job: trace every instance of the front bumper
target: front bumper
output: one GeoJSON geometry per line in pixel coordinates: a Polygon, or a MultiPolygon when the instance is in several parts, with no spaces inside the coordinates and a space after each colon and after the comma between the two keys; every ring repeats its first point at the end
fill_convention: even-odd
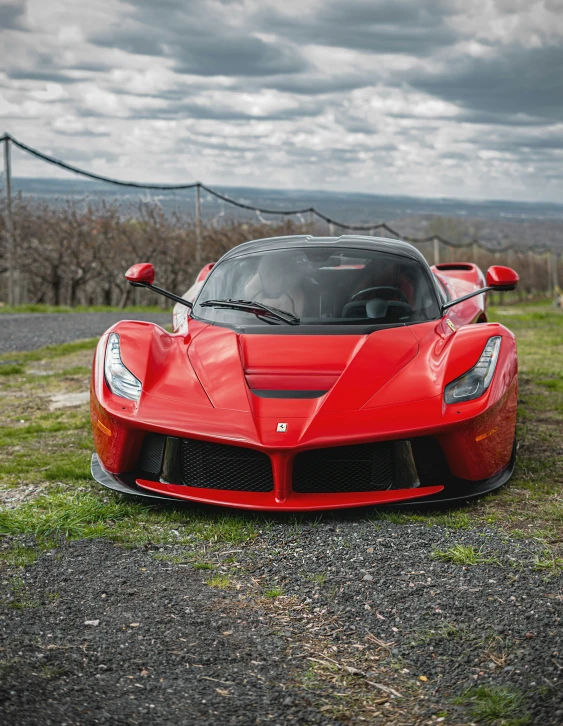
{"type": "Polygon", "coordinates": [[[163,501],[182,501],[264,511],[316,511],[380,505],[407,508],[433,508],[464,503],[493,492],[507,483],[511,477],[514,469],[516,446],[508,466],[493,477],[477,482],[458,481],[450,483],[448,487],[438,486],[391,490],[380,492],[363,492],[328,494],[301,494],[292,492],[291,497],[279,502],[271,492],[263,493],[205,489],[194,489],[112,474],[103,467],[96,453],[92,455],[91,472],[94,479],[104,487],[123,494],[163,501]]]}
{"type": "Polygon", "coordinates": [[[443,486],[422,487],[407,489],[397,489],[384,491],[308,494],[292,492],[283,500],[277,498],[275,492],[253,492],[187,487],[109,473],[102,465],[97,455],[92,454],[91,472],[94,479],[102,485],[119,493],[161,500],[177,500],[254,510],[271,511],[309,511],[338,509],[390,504],[437,494],[442,491],[443,486]]]}

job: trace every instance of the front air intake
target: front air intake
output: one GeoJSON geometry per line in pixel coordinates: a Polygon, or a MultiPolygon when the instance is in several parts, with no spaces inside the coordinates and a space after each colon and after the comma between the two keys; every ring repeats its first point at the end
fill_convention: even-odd
{"type": "Polygon", "coordinates": [[[273,490],[273,476],[271,460],[265,453],[252,449],[191,439],[181,439],[180,444],[182,482],[185,486],[203,488],[257,492],[268,492],[273,490]]]}
{"type": "Polygon", "coordinates": [[[300,493],[335,493],[377,491],[389,490],[394,484],[394,442],[379,442],[375,443],[317,449],[300,453],[295,457],[293,473],[293,491],[300,493]]]}

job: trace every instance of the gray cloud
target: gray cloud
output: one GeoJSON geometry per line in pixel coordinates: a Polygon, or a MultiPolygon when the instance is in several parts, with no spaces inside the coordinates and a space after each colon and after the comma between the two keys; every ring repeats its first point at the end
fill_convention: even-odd
{"type": "Polygon", "coordinates": [[[461,57],[438,73],[419,72],[410,82],[413,87],[477,112],[485,114],[502,114],[508,122],[519,114],[551,119],[561,119],[563,112],[563,44],[526,49],[516,45],[506,48],[499,48],[493,57],[479,58],[461,57]]]}
{"type": "Polygon", "coordinates": [[[258,20],[263,28],[271,28],[302,43],[363,50],[373,53],[397,53],[419,56],[426,56],[445,46],[455,43],[459,36],[446,22],[448,15],[454,11],[450,4],[441,0],[408,0],[401,2],[388,2],[384,0],[349,0],[345,2],[332,0],[320,8],[319,13],[309,17],[302,14],[289,17],[280,11],[270,8],[258,14],[258,20]]]}
{"type": "Polygon", "coordinates": [[[29,70],[20,68],[18,69],[13,68],[6,71],[6,75],[11,79],[16,80],[37,81],[59,83],[63,84],[76,82],[76,78],[74,78],[64,71],[33,69],[29,70]]]}
{"type": "Polygon", "coordinates": [[[23,28],[22,20],[25,14],[25,6],[20,3],[15,4],[0,5],[0,28],[5,29],[19,29],[23,28]]]}
{"type": "Polygon", "coordinates": [[[207,76],[264,76],[298,72],[305,70],[308,65],[297,48],[288,42],[268,43],[253,34],[251,28],[232,27],[228,23],[228,9],[222,14],[217,15],[215,6],[193,1],[182,2],[171,0],[157,3],[141,0],[131,5],[134,9],[134,20],[126,23],[117,30],[92,35],[90,39],[96,45],[122,49],[130,53],[162,57],[172,59],[178,72],[207,76]]]}

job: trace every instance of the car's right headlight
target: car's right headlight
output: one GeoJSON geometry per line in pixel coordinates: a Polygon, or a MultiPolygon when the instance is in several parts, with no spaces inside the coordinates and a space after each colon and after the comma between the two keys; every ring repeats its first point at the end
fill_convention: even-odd
{"type": "Polygon", "coordinates": [[[478,398],[487,390],[491,382],[496,368],[502,339],[501,336],[496,336],[489,339],[476,365],[471,369],[445,387],[444,396],[446,404],[453,404],[478,398]]]}
{"type": "Polygon", "coordinates": [[[131,400],[138,401],[140,397],[142,388],[142,384],[126,367],[122,362],[120,350],[120,340],[119,335],[115,333],[111,333],[108,337],[106,348],[104,369],[107,385],[114,394],[131,400]]]}

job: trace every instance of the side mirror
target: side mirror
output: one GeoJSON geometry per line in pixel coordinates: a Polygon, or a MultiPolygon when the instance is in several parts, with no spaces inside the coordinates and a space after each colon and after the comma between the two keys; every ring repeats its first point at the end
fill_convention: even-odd
{"type": "Polygon", "coordinates": [[[152,263],[139,263],[130,267],[125,274],[127,281],[133,284],[137,284],[152,285],[155,278],[155,271],[152,263]]]}
{"type": "Polygon", "coordinates": [[[494,291],[510,291],[515,289],[519,281],[519,275],[512,269],[508,267],[495,265],[488,268],[486,275],[486,285],[494,291]]]}
{"type": "Polygon", "coordinates": [[[492,266],[487,270],[486,277],[486,287],[481,289],[475,290],[459,298],[444,303],[441,308],[442,314],[448,309],[459,303],[481,294],[491,291],[510,291],[515,289],[519,281],[519,276],[513,269],[503,266],[492,266]]]}
{"type": "Polygon", "coordinates": [[[139,263],[132,266],[126,271],[125,276],[128,282],[133,286],[150,288],[154,292],[183,305],[191,309],[193,306],[192,302],[184,299],[172,293],[162,289],[154,285],[155,273],[154,266],[150,263],[139,263]]]}

